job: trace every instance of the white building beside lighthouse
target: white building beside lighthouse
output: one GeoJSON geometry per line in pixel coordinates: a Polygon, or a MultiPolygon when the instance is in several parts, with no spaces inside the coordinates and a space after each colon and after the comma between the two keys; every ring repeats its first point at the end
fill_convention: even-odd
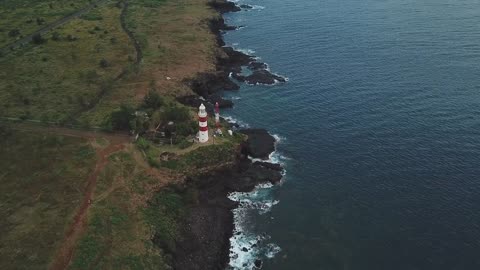
{"type": "Polygon", "coordinates": [[[203,103],[202,103],[199,108],[198,117],[199,115],[199,136],[198,136],[200,144],[201,143],[206,143],[208,140],[208,121],[206,109],[203,103]]]}

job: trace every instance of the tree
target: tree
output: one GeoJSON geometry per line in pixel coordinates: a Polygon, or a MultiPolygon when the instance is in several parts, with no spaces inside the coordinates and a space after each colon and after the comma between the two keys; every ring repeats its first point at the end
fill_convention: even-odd
{"type": "Polygon", "coordinates": [[[53,34],[52,32],[52,40],[56,41],[60,40],[60,34],[58,32],[54,32],[53,34]]]}
{"type": "Polygon", "coordinates": [[[143,105],[146,108],[155,110],[159,108],[163,105],[163,99],[157,92],[152,89],[148,93],[144,98],[143,105]]]}
{"type": "Polygon", "coordinates": [[[131,121],[135,119],[134,110],[132,107],[126,105],[122,105],[119,110],[112,112],[109,121],[110,122],[106,124],[108,125],[109,124],[112,130],[130,130],[131,128],[131,121]]]}
{"type": "Polygon", "coordinates": [[[45,40],[38,32],[37,34],[33,35],[32,40],[34,44],[41,44],[45,42],[45,40]]]}
{"type": "Polygon", "coordinates": [[[100,64],[100,67],[105,68],[109,67],[110,65],[110,64],[107,60],[103,58],[103,60],[102,58],[99,64],[100,64]]]}
{"type": "Polygon", "coordinates": [[[146,115],[139,114],[141,115],[136,115],[130,122],[130,129],[135,131],[135,133],[142,134],[149,128],[149,124],[148,117],[146,117],[146,115]]]}
{"type": "Polygon", "coordinates": [[[192,119],[189,109],[185,107],[179,107],[175,105],[166,108],[162,115],[162,120],[165,122],[171,121],[178,122],[183,122],[188,121],[192,119]]]}
{"type": "Polygon", "coordinates": [[[38,25],[41,25],[46,21],[42,18],[36,18],[36,21],[38,25]]]}
{"type": "Polygon", "coordinates": [[[20,35],[20,31],[17,29],[12,29],[14,30],[10,30],[8,34],[9,37],[15,37],[19,35],[20,35]]]}

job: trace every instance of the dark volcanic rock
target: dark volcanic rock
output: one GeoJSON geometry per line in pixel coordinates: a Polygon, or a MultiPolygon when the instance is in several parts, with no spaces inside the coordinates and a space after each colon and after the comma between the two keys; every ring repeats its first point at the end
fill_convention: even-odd
{"type": "MultiPolygon", "coordinates": [[[[206,269],[223,270],[227,266],[229,255],[229,239],[233,234],[233,214],[231,210],[239,204],[229,200],[226,195],[233,191],[242,191],[247,192],[253,190],[256,185],[265,182],[275,182],[279,172],[259,165],[252,164],[250,160],[240,158],[235,167],[216,170],[205,175],[195,176],[187,180],[188,185],[198,190],[198,203],[191,207],[185,219],[181,224],[180,233],[181,237],[176,242],[176,248],[174,254],[174,269],[181,270],[202,270],[206,269]]],[[[153,242],[161,247],[162,243],[153,242]]],[[[248,247],[243,247],[244,251],[248,251],[248,247]]]]}
{"type": "Polygon", "coordinates": [[[254,70],[267,69],[268,67],[268,65],[267,64],[262,62],[258,62],[254,61],[254,62],[249,63],[248,67],[250,68],[248,69],[254,70]]]}
{"type": "Polygon", "coordinates": [[[226,56],[227,57],[219,57],[217,60],[219,67],[228,72],[240,73],[241,71],[241,67],[247,65],[254,60],[254,57],[235,50],[231,47],[224,47],[222,48],[226,56]]]}
{"type": "MultiPolygon", "coordinates": [[[[175,251],[173,251],[174,269],[179,270],[202,270],[206,269],[223,270],[227,265],[229,257],[230,237],[234,234],[233,215],[231,210],[239,204],[228,199],[227,194],[234,191],[248,192],[254,189],[256,185],[266,182],[277,183],[282,177],[280,170],[273,164],[262,162],[253,163],[242,154],[237,153],[237,162],[232,167],[215,170],[203,175],[193,176],[185,180],[188,186],[198,191],[197,202],[189,208],[187,216],[180,224],[180,237],[175,244],[175,251]]],[[[257,144],[262,143],[270,146],[262,150],[261,156],[268,156],[273,149],[274,138],[263,129],[247,129],[242,132],[248,135],[250,141],[240,152],[246,151],[247,147],[256,147],[257,144]]],[[[243,251],[248,252],[248,247],[242,247],[243,251]]],[[[261,267],[261,263],[256,263],[257,268],[261,267]]],[[[162,246],[157,240],[156,245],[162,246]]],[[[242,232],[236,232],[237,236],[242,232]]]]}
{"type": "Polygon", "coordinates": [[[269,182],[273,184],[277,183],[281,180],[282,176],[281,172],[276,170],[270,169],[267,167],[262,166],[254,164],[253,165],[249,167],[247,171],[244,174],[245,176],[250,177],[261,183],[265,182],[269,182]]]}
{"type": "Polygon", "coordinates": [[[195,80],[187,82],[193,91],[202,97],[207,98],[208,96],[224,90],[238,90],[239,86],[236,84],[229,78],[227,73],[223,72],[219,72],[215,73],[203,73],[198,75],[195,80]]]}
{"type": "Polygon", "coordinates": [[[274,144],[276,139],[268,133],[265,129],[244,129],[239,132],[248,136],[246,150],[251,157],[256,158],[268,159],[269,154],[275,150],[274,144]]]}
{"type": "Polygon", "coordinates": [[[253,7],[249,5],[245,4],[243,4],[239,6],[240,8],[247,9],[252,9],[253,7]]]}
{"type": "Polygon", "coordinates": [[[256,268],[260,269],[262,266],[262,260],[258,259],[256,260],[255,260],[254,264],[256,268]]]}
{"type": "Polygon", "coordinates": [[[202,99],[195,95],[191,95],[187,96],[178,97],[177,100],[177,101],[184,105],[192,107],[197,108],[203,103],[205,105],[207,113],[210,115],[213,115],[214,113],[214,105],[202,99]]]}
{"type": "Polygon", "coordinates": [[[214,33],[216,37],[216,40],[218,47],[224,46],[226,44],[225,43],[221,34],[221,30],[222,32],[226,26],[224,19],[222,17],[218,17],[210,20],[208,22],[209,27],[212,33],[214,33]]]}
{"type": "Polygon", "coordinates": [[[228,25],[225,25],[224,29],[221,30],[228,31],[233,31],[238,29],[240,27],[228,25]]]}
{"type": "Polygon", "coordinates": [[[283,169],[281,165],[280,164],[265,162],[258,161],[254,162],[254,165],[257,165],[265,167],[272,170],[278,171],[282,171],[283,169]]]}
{"type": "Polygon", "coordinates": [[[235,73],[233,73],[232,76],[233,78],[239,81],[244,82],[245,82],[246,79],[245,76],[235,73]]]}
{"type": "Polygon", "coordinates": [[[245,77],[246,82],[250,84],[264,84],[269,85],[273,84],[277,81],[282,82],[286,82],[285,78],[275,75],[271,73],[267,70],[256,70],[250,75],[245,77]]]}
{"type": "Polygon", "coordinates": [[[222,121],[226,121],[230,129],[231,128],[239,128],[240,126],[239,124],[235,122],[231,122],[222,117],[221,118],[222,121]]]}
{"type": "Polygon", "coordinates": [[[227,25],[222,17],[216,17],[218,18],[214,18],[209,21],[209,26],[212,31],[212,32],[216,33],[219,31],[229,31],[238,29],[239,28],[235,26],[231,26],[227,25]]]}
{"type": "Polygon", "coordinates": [[[241,10],[241,8],[235,5],[235,3],[224,0],[213,0],[209,2],[209,4],[210,6],[219,12],[223,14],[223,13],[232,12],[236,12],[241,10]]]}
{"type": "Polygon", "coordinates": [[[226,100],[222,98],[219,94],[212,94],[214,95],[210,95],[207,99],[211,104],[215,104],[217,101],[219,104],[219,108],[232,108],[233,106],[233,102],[230,100],[226,100]]]}

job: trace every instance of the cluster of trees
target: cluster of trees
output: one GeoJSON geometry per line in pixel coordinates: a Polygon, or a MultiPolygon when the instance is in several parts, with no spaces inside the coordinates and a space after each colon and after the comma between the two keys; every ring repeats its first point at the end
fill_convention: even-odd
{"type": "MultiPolygon", "coordinates": [[[[141,106],[137,109],[128,105],[123,105],[111,114],[105,125],[106,129],[115,130],[134,131],[135,133],[142,134],[149,129],[159,126],[167,126],[169,122],[174,122],[175,130],[176,135],[182,138],[193,134],[196,132],[197,124],[193,119],[190,110],[184,106],[179,106],[175,103],[167,103],[156,91],[151,90],[145,97],[141,106]]],[[[170,132],[167,136],[171,136],[170,132]]]]}

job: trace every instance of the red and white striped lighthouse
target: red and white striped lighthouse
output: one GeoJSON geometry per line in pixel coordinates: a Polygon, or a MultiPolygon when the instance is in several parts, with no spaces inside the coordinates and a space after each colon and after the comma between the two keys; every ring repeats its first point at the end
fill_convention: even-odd
{"type": "Polygon", "coordinates": [[[199,115],[199,141],[200,143],[204,143],[208,141],[208,132],[207,113],[204,104],[202,103],[199,108],[198,117],[199,115]]]}
{"type": "Polygon", "coordinates": [[[215,115],[216,129],[217,133],[221,133],[220,122],[220,115],[219,104],[217,101],[215,104],[215,115]]]}

